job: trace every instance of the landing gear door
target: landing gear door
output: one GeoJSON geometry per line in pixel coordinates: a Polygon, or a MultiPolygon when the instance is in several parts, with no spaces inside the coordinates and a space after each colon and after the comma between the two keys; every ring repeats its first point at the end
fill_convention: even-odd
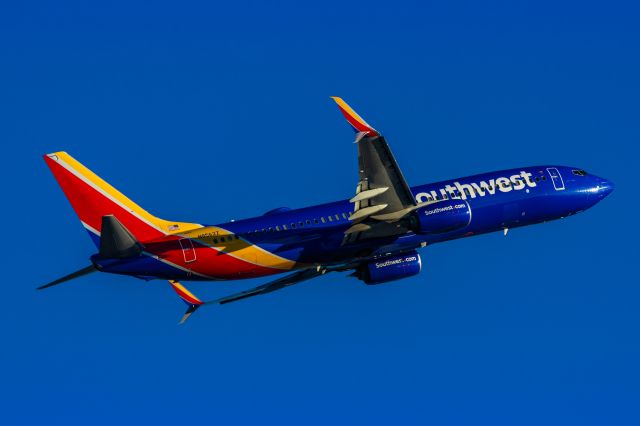
{"type": "Polygon", "coordinates": [[[564,182],[557,168],[548,168],[546,169],[550,177],[556,191],[564,190],[565,188],[564,182]]]}

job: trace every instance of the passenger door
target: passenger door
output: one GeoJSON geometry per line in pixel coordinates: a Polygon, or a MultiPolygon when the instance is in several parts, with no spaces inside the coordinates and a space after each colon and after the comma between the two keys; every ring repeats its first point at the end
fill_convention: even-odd
{"type": "Polygon", "coordinates": [[[556,191],[564,190],[565,186],[562,177],[559,172],[557,168],[548,168],[546,169],[551,179],[553,184],[556,191]]]}

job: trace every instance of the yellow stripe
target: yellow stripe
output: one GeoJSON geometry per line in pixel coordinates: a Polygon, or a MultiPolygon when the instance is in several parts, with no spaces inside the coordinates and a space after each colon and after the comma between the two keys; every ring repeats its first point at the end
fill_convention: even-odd
{"type": "MultiPolygon", "coordinates": [[[[183,292],[196,301],[202,303],[202,301],[188,290],[187,288],[177,281],[169,281],[170,283],[173,287],[178,289],[183,292]]],[[[182,297],[179,292],[178,293],[179,296],[182,297]]]]}
{"type": "Polygon", "coordinates": [[[202,227],[202,225],[193,223],[177,222],[173,222],[160,219],[152,215],[117,190],[79,162],[66,152],[56,152],[48,156],[56,161],[62,160],[67,166],[107,194],[112,200],[116,201],[130,211],[140,217],[147,222],[154,225],[163,232],[168,233],[176,233],[183,232],[202,227]]]}
{"type": "Polygon", "coordinates": [[[229,231],[222,228],[210,226],[184,233],[181,233],[181,235],[198,241],[215,248],[229,255],[257,265],[267,267],[284,270],[289,270],[305,266],[267,251],[242,239],[228,238],[232,235],[229,231]],[[224,237],[224,242],[221,241],[221,237],[224,237]]]}
{"type": "Polygon", "coordinates": [[[331,97],[339,106],[353,118],[365,126],[370,128],[373,129],[370,125],[351,108],[342,98],[338,97],[331,97]]]}

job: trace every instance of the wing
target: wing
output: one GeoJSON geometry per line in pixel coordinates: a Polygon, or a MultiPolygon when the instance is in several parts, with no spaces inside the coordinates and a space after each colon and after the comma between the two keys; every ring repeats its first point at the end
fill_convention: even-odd
{"type": "Polygon", "coordinates": [[[213,304],[225,304],[237,301],[251,297],[269,293],[322,275],[328,271],[327,268],[320,267],[311,268],[298,271],[275,280],[251,289],[218,299],[207,301],[203,301],[198,298],[180,283],[176,281],[170,281],[171,286],[178,295],[188,306],[188,308],[181,320],[179,324],[183,324],[189,317],[194,312],[202,306],[213,304]]]}
{"type": "Polygon", "coordinates": [[[418,207],[415,199],[384,137],[359,116],[348,104],[338,97],[333,97],[346,119],[356,132],[356,142],[358,149],[359,181],[355,196],[350,200],[354,205],[354,211],[350,218],[354,225],[345,232],[345,243],[363,239],[397,235],[402,235],[410,230],[399,220],[418,207]]]}

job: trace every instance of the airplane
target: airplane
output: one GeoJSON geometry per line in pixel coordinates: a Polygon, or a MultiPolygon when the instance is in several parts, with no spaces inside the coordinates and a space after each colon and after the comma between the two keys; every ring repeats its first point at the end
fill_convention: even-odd
{"type": "Polygon", "coordinates": [[[368,285],[381,284],[417,275],[421,270],[420,248],[445,241],[499,231],[506,235],[509,229],[567,217],[588,209],[612,192],[614,183],[575,167],[545,165],[497,171],[412,187],[406,181],[384,137],[339,97],[331,97],[354,131],[358,155],[358,184],[354,195],[349,199],[296,209],[281,207],[268,211],[260,216],[213,225],[163,220],[147,212],[65,152],[44,155],[44,159],[98,250],[90,259],[91,265],[37,288],[48,288],[97,271],[130,276],[146,280],[158,279],[167,280],[175,292],[188,306],[179,324],[184,323],[196,310],[205,305],[221,305],[279,290],[331,272],[346,272],[368,285]],[[182,285],[183,281],[222,281],[270,276],[286,272],[290,273],[254,288],[214,300],[203,301],[182,285]]]}

